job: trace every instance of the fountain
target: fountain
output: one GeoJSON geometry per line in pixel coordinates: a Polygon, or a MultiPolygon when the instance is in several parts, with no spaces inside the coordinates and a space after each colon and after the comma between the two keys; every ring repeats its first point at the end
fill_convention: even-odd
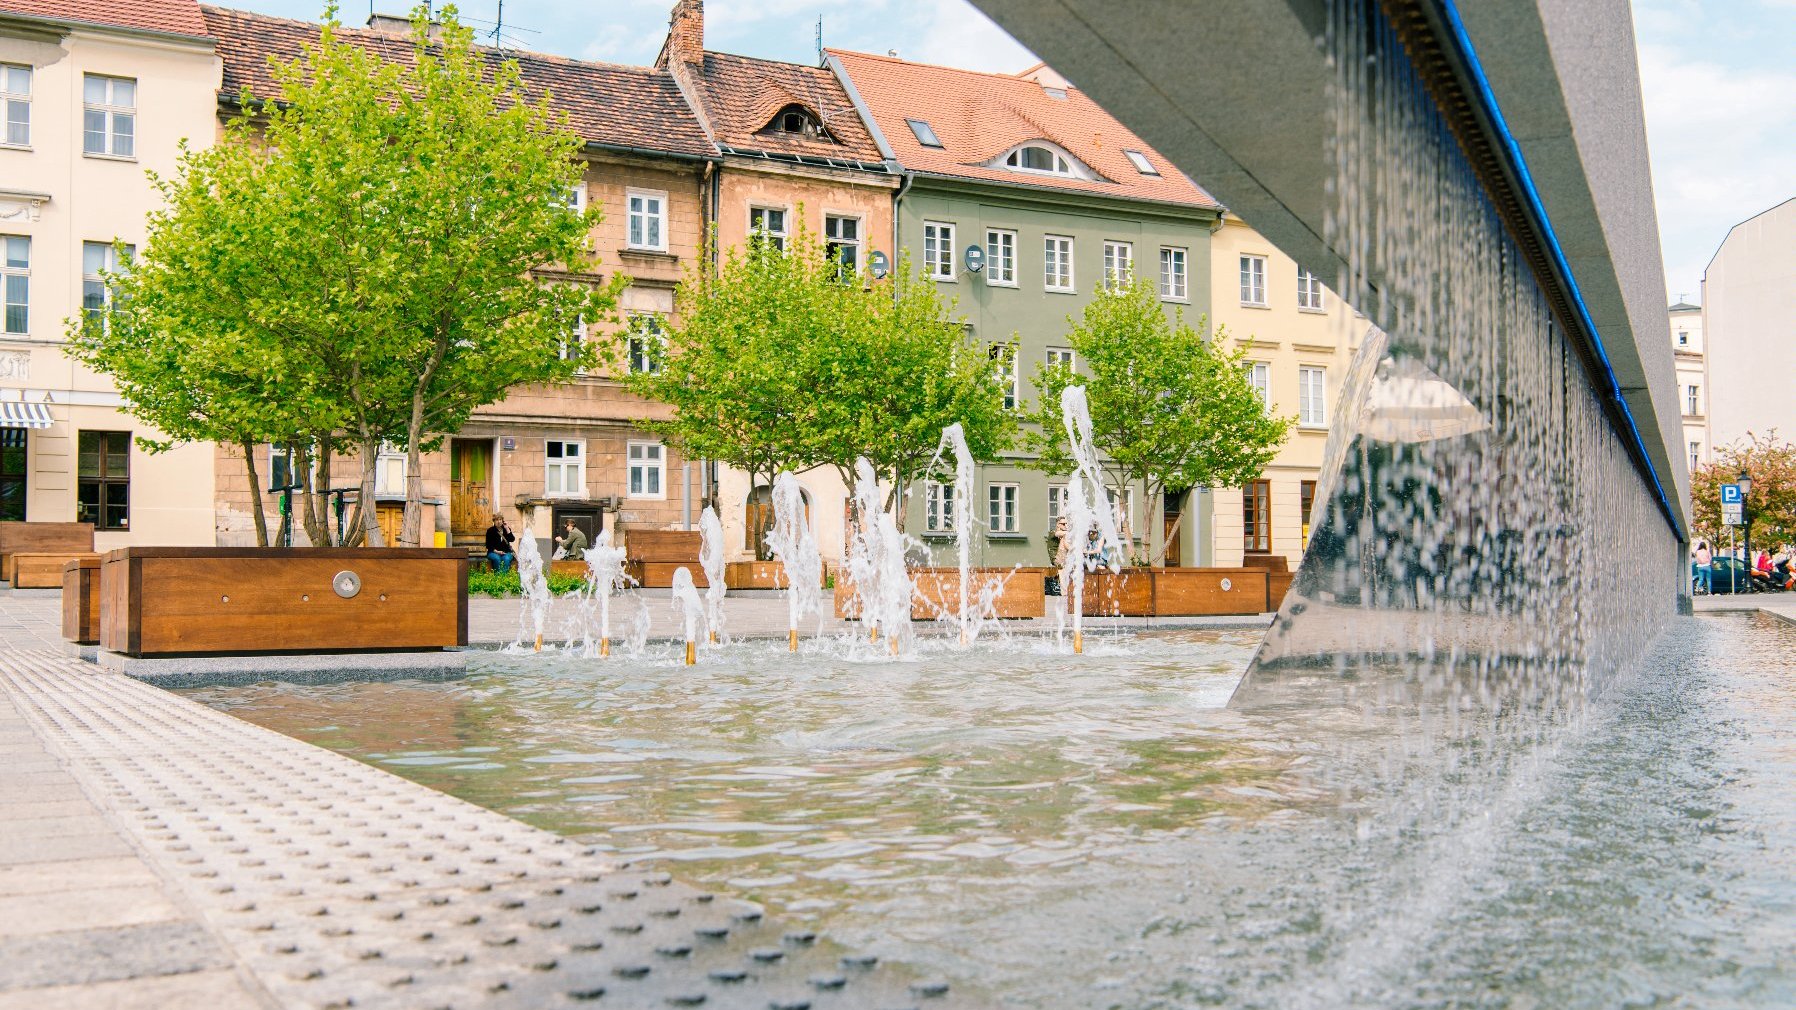
{"type": "Polygon", "coordinates": [[[521,648],[527,638],[532,641],[534,651],[541,652],[544,627],[551,601],[544,562],[534,536],[527,529],[517,542],[517,565],[523,597],[520,610],[520,629],[518,638],[513,643],[513,648],[521,648]]]}
{"type": "Polygon", "coordinates": [[[958,608],[955,616],[959,626],[959,640],[962,647],[970,643],[972,617],[969,611],[969,589],[972,543],[975,519],[972,503],[975,480],[975,461],[966,442],[962,425],[957,422],[944,428],[935,456],[928,469],[932,468],[945,449],[952,449],[955,461],[953,516],[959,575],[957,582],[958,608]]]}
{"type": "Polygon", "coordinates": [[[1082,384],[1063,388],[1061,397],[1062,417],[1070,453],[1075,461],[1077,469],[1068,478],[1064,514],[1068,521],[1068,535],[1071,545],[1061,563],[1062,587],[1071,587],[1074,653],[1083,653],[1083,604],[1086,572],[1094,566],[1086,555],[1086,543],[1094,529],[1099,537],[1099,555],[1113,572],[1120,571],[1121,561],[1127,555],[1127,546],[1118,529],[1113,510],[1107,507],[1106,485],[1097,458],[1087,395],[1082,384]]]}
{"type": "Polygon", "coordinates": [[[847,569],[859,618],[871,642],[883,635],[888,641],[891,654],[899,657],[912,641],[911,607],[915,589],[906,561],[906,552],[916,543],[898,528],[896,513],[883,510],[884,496],[870,462],[862,457],[856,464],[855,504],[858,521],[848,545],[847,569]]]}
{"type": "Polygon", "coordinates": [[[787,586],[789,651],[796,652],[798,647],[798,622],[806,613],[821,613],[819,574],[821,567],[820,553],[808,521],[801,487],[794,474],[783,472],[776,477],[773,488],[774,524],[767,538],[769,547],[782,564],[787,586]]]}
{"type": "Polygon", "coordinates": [[[720,644],[724,626],[723,604],[727,591],[724,554],[724,538],[721,525],[713,508],[707,504],[702,511],[700,524],[701,536],[700,565],[707,579],[707,586],[704,593],[705,615],[709,643],[720,644]]]}
{"type": "Polygon", "coordinates": [[[696,664],[696,648],[700,630],[705,621],[705,604],[698,591],[690,569],[681,565],[673,574],[671,592],[675,609],[682,614],[685,646],[684,657],[687,666],[696,664]]]}
{"type": "Polygon", "coordinates": [[[589,656],[593,655],[592,630],[595,618],[598,632],[596,655],[601,658],[610,656],[610,612],[612,599],[617,592],[631,583],[624,569],[626,553],[622,547],[613,546],[610,529],[599,533],[585,555],[588,572],[586,584],[582,591],[578,611],[578,627],[584,638],[582,653],[589,656]]]}

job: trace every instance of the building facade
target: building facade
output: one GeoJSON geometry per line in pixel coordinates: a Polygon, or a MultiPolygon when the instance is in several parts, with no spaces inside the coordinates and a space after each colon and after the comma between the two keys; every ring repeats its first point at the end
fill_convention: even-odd
{"type": "Polygon", "coordinates": [[[1691,472],[1711,461],[1713,448],[1708,423],[1709,384],[1707,370],[1702,307],[1681,300],[1668,308],[1684,433],[1684,446],[1691,472]]]}
{"type": "Polygon", "coordinates": [[[55,4],[0,0],[0,519],[45,522],[92,521],[98,550],[145,544],[194,545],[211,543],[211,449],[187,445],[152,455],[135,441],[161,435],[128,414],[110,380],[75,363],[62,351],[68,326],[110,296],[99,273],[121,266],[121,256],[143,246],[147,214],[161,202],[146,172],[173,175],[182,141],[204,146],[213,135],[212,104],[221,73],[198,6],[190,0],[151,0],[123,5],[86,0],[55,4]]]}
{"type": "MultiPolygon", "coordinates": [[[[639,424],[666,409],[627,391],[609,370],[600,369],[566,383],[517,386],[502,400],[475,410],[469,422],[420,462],[426,502],[425,543],[434,529],[452,544],[478,544],[494,512],[508,516],[515,529],[532,531],[546,551],[562,520],[571,517],[592,536],[602,529],[661,528],[693,522],[703,494],[702,472],[639,424]]],[[[620,306],[625,335],[582,321],[571,340],[628,340],[623,368],[651,357],[656,335],[674,313],[674,289],[702,254],[717,154],[671,75],[663,70],[578,61],[529,53],[492,51],[492,58],[517,60],[527,89],[550,93],[584,141],[585,184],[570,197],[576,207],[601,206],[605,216],[591,234],[598,272],[554,277],[556,281],[601,284],[617,273],[629,278],[620,306]]],[[[242,87],[261,97],[275,93],[267,58],[295,60],[318,31],[315,24],[208,7],[204,13],[225,65],[216,107],[221,116],[233,116],[242,87]]],[[[221,446],[216,457],[218,543],[253,542],[247,474],[238,450],[221,446]]],[[[396,448],[378,461],[377,505],[384,530],[397,530],[407,477],[404,454],[396,448]]],[[[410,53],[409,22],[376,17],[368,29],[346,29],[338,36],[373,49],[388,60],[404,60],[410,53]]],[[[263,445],[260,473],[269,474],[280,449],[263,445]]],[[[355,478],[339,471],[332,485],[354,484],[355,478]]]]}
{"type": "MultiPolygon", "coordinates": [[[[978,73],[832,49],[827,58],[859,105],[885,155],[905,173],[895,212],[896,243],[952,299],[972,338],[986,347],[1019,413],[1033,405],[1036,369],[1051,360],[1077,363],[1065,339],[1073,320],[1102,287],[1130,279],[1154,285],[1169,315],[1182,312],[1194,326],[1208,310],[1211,292],[1210,235],[1221,208],[1162,157],[1073,86],[1044,66],[1016,75],[978,73]]],[[[1066,478],[1031,470],[1019,450],[977,468],[974,488],[925,481],[906,493],[906,526],[941,560],[953,555],[953,497],[968,494],[981,527],[974,563],[995,566],[1053,564],[1053,530],[1066,478]]],[[[1188,494],[1169,493],[1171,517],[1158,515],[1137,486],[1117,506],[1138,554],[1171,564],[1204,564],[1196,523],[1173,523],[1188,494]]]]}
{"type": "Polygon", "coordinates": [[[1796,197],[1733,226],[1705,270],[1702,299],[1702,335],[1708,381],[1703,404],[1711,450],[1775,431],[1782,439],[1796,438],[1796,398],[1789,395],[1790,376],[1796,376],[1796,197]]]}
{"type": "Polygon", "coordinates": [[[1239,566],[1251,555],[1279,555],[1295,570],[1308,543],[1310,514],[1326,442],[1348,364],[1370,324],[1320,282],[1236,216],[1227,213],[1212,239],[1212,318],[1220,332],[1245,352],[1245,368],[1273,414],[1294,419],[1286,441],[1258,479],[1241,488],[1214,488],[1201,495],[1198,507],[1208,537],[1210,565],[1239,566]]]}

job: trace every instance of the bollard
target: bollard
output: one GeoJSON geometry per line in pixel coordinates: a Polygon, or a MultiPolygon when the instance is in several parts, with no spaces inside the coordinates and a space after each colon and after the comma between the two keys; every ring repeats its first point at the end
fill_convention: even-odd
{"type": "Polygon", "coordinates": [[[542,636],[540,633],[535,636],[535,651],[538,652],[542,651],[542,636]]]}
{"type": "Polygon", "coordinates": [[[695,665],[696,661],[696,643],[692,640],[687,640],[685,644],[685,665],[695,665]]]}
{"type": "Polygon", "coordinates": [[[610,653],[610,641],[608,637],[601,637],[599,653],[601,657],[609,657],[610,653]]]}
{"type": "Polygon", "coordinates": [[[798,651],[798,635],[796,629],[789,629],[789,651],[794,653],[798,651]]]}
{"type": "Polygon", "coordinates": [[[1075,630],[1073,634],[1073,650],[1075,654],[1082,654],[1082,630],[1075,630]]]}

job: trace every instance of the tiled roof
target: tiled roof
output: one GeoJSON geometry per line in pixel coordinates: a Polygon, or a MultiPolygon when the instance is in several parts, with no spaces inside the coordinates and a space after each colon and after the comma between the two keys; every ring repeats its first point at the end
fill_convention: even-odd
{"type": "Polygon", "coordinates": [[[14,14],[200,37],[207,35],[197,0],[0,0],[0,13],[14,14]]]}
{"type": "Polygon", "coordinates": [[[968,71],[855,52],[829,50],[840,61],[900,164],[913,172],[1213,208],[1220,206],[1167,160],[1076,88],[1067,88],[1059,98],[1034,81],[1015,76],[968,71]],[[1020,142],[1047,139],[1077,157],[1103,178],[1094,180],[1019,173],[986,165],[1020,142]],[[905,120],[925,120],[943,145],[939,148],[923,146],[905,120]],[[1160,174],[1146,176],[1133,166],[1124,150],[1140,151],[1160,174]]]}
{"type": "MultiPolygon", "coordinates": [[[[531,97],[550,94],[554,105],[568,113],[570,126],[590,143],[696,156],[714,156],[716,152],[670,74],[650,68],[588,62],[510,50],[484,50],[492,60],[515,59],[531,97]]],[[[223,62],[222,96],[233,99],[247,86],[256,97],[274,97],[278,92],[269,68],[270,56],[286,63],[303,55],[304,44],[318,39],[318,24],[202,5],[206,29],[218,40],[217,50],[223,62]]],[[[373,30],[344,28],[339,37],[371,49],[387,61],[410,61],[413,48],[409,38],[373,30]]]]}
{"type": "Polygon", "coordinates": [[[717,142],[735,149],[873,163],[883,161],[879,150],[835,75],[829,69],[708,51],[697,80],[699,96],[717,142]],[[794,104],[804,107],[821,121],[834,141],[766,130],[779,110],[794,104]]]}

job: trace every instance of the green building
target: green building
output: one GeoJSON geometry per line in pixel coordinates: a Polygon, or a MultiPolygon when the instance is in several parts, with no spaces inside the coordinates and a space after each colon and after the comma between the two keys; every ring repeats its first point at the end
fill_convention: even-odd
{"type": "MultiPolygon", "coordinates": [[[[1016,76],[971,72],[858,53],[831,50],[828,59],[872,130],[882,153],[904,176],[896,197],[893,243],[939,283],[1010,384],[1019,410],[1032,406],[1036,369],[1051,358],[1073,355],[1065,336],[1096,291],[1124,276],[1155,284],[1169,313],[1181,309],[1194,326],[1210,307],[1210,237],[1220,218],[1220,206],[1144,142],[1049,68],[1039,66],[1016,76]]],[[[979,466],[973,489],[927,483],[910,494],[905,528],[929,543],[938,562],[952,556],[952,496],[967,493],[982,527],[974,562],[990,566],[1052,564],[1052,532],[1066,479],[1026,468],[1015,450],[1000,461],[979,466]]],[[[1196,492],[1169,493],[1163,515],[1140,486],[1130,490],[1124,517],[1139,553],[1169,565],[1201,563],[1200,545],[1209,545],[1208,510],[1197,508],[1196,492]],[[1169,546],[1164,536],[1178,523],[1169,546]]]]}

